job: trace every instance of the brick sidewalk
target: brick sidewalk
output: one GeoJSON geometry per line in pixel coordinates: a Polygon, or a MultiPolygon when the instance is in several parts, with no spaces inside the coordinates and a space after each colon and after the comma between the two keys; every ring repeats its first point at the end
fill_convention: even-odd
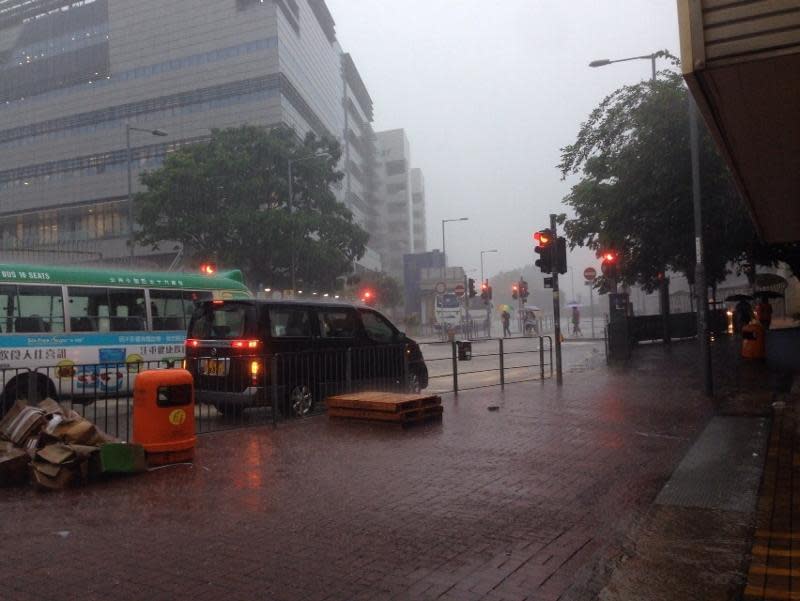
{"type": "Polygon", "coordinates": [[[444,422],[407,430],[338,422],[319,417],[271,428],[251,429],[201,436],[194,467],[178,466],[62,493],[37,494],[26,489],[1,491],[0,600],[172,600],[179,599],[360,600],[521,600],[592,599],[622,556],[629,536],[713,410],[695,389],[693,356],[674,347],[667,359],[656,346],[639,354],[646,358],[627,368],[597,369],[570,375],[561,391],[551,382],[509,386],[503,396],[497,388],[445,398],[444,422]],[[500,404],[498,412],[486,411],[491,404],[500,404]]]}
{"type": "Polygon", "coordinates": [[[744,593],[747,600],[778,601],[800,599],[800,472],[800,454],[796,403],[791,403],[776,410],[759,498],[755,538],[752,548],[747,583],[744,593]]]}

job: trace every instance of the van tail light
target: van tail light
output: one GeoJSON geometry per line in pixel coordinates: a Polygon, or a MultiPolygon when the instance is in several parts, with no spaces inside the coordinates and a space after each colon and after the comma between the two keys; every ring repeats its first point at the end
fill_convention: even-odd
{"type": "Polygon", "coordinates": [[[185,343],[187,347],[192,348],[198,348],[200,345],[200,341],[196,339],[187,339],[185,343]]]}
{"type": "Polygon", "coordinates": [[[237,349],[248,349],[253,350],[258,348],[259,344],[259,340],[235,340],[231,342],[231,347],[237,349]]]}
{"type": "Polygon", "coordinates": [[[257,385],[258,381],[258,377],[260,373],[261,369],[261,365],[260,361],[254,360],[250,362],[250,370],[251,380],[253,385],[257,385]]]}

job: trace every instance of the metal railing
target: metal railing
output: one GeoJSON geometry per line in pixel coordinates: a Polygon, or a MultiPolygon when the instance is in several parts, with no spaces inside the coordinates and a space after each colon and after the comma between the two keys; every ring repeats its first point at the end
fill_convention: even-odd
{"type": "Polygon", "coordinates": [[[516,336],[516,337],[467,341],[459,340],[448,343],[429,343],[420,345],[425,356],[425,362],[428,367],[430,384],[429,390],[438,394],[454,393],[498,386],[503,390],[507,384],[527,382],[553,377],[553,341],[551,336],[516,336]],[[477,366],[472,369],[464,367],[468,364],[477,366]],[[469,352],[464,352],[469,344],[469,352]]]}
{"type": "MultiPolygon", "coordinates": [[[[240,355],[232,357],[201,356],[186,359],[186,367],[194,375],[196,396],[195,419],[197,433],[277,423],[279,420],[321,413],[325,410],[324,399],[330,396],[364,390],[403,392],[419,390],[427,385],[426,391],[435,394],[457,394],[464,391],[546,379],[553,376],[553,343],[549,336],[422,344],[424,364],[413,359],[405,345],[358,347],[286,353],[240,355]]],[[[123,440],[131,439],[133,416],[133,390],[137,375],[144,370],[174,368],[182,365],[164,360],[137,363],[65,365],[28,369],[0,369],[0,419],[18,398],[33,403],[49,397],[81,415],[109,434],[123,440]]]]}

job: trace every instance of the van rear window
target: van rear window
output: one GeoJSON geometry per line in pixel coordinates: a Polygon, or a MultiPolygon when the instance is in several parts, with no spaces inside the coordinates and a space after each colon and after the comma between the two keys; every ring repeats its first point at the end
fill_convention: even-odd
{"type": "Polygon", "coordinates": [[[254,309],[252,305],[241,303],[226,302],[228,303],[205,303],[196,310],[193,316],[189,334],[190,338],[212,340],[223,339],[236,339],[241,338],[247,334],[254,320],[254,309]]]}
{"type": "Polygon", "coordinates": [[[289,337],[300,337],[307,338],[311,336],[310,321],[307,310],[298,308],[269,308],[269,315],[272,338],[289,337]]]}

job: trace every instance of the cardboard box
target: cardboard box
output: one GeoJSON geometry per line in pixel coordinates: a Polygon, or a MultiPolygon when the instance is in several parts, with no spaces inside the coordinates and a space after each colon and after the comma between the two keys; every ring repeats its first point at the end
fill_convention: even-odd
{"type": "Polygon", "coordinates": [[[58,443],[48,445],[38,450],[31,464],[31,478],[34,483],[41,488],[52,490],[63,489],[73,482],[79,474],[78,458],[75,452],[66,445],[58,443]]]}
{"type": "Polygon", "coordinates": [[[39,408],[28,406],[26,401],[19,399],[0,422],[0,436],[5,439],[19,446],[23,445],[27,439],[41,431],[46,422],[45,417],[45,412],[39,408]]]}
{"type": "Polygon", "coordinates": [[[16,447],[11,442],[0,441],[0,487],[15,485],[24,483],[27,478],[30,456],[23,450],[16,447]]]}
{"type": "Polygon", "coordinates": [[[50,398],[48,398],[40,402],[36,405],[45,412],[45,416],[49,421],[54,416],[60,416],[64,417],[66,414],[65,410],[58,402],[50,398]]]}

